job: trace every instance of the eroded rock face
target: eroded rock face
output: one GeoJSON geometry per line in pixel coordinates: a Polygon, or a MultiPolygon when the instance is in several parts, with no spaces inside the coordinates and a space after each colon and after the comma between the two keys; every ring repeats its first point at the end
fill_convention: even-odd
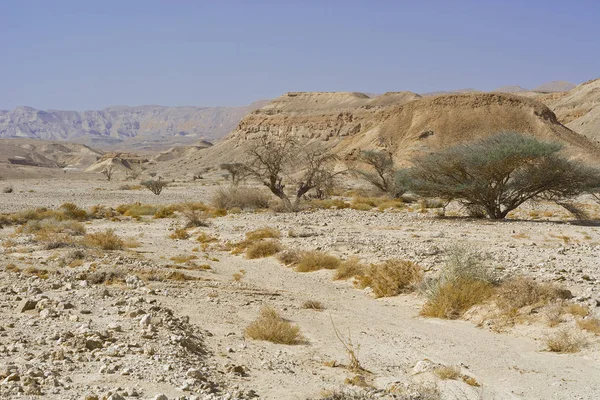
{"type": "Polygon", "coordinates": [[[319,141],[340,155],[351,154],[358,149],[379,148],[384,146],[392,150],[398,160],[405,160],[417,153],[433,151],[497,133],[511,131],[534,135],[541,139],[565,143],[570,156],[600,160],[600,148],[590,140],[563,126],[552,110],[540,102],[530,98],[506,93],[466,93],[424,97],[408,92],[388,93],[373,98],[360,93],[293,93],[285,94],[264,107],[247,115],[227,138],[208,152],[217,154],[222,159],[229,154],[239,156],[249,141],[263,135],[278,136],[288,134],[307,142],[319,141]]]}

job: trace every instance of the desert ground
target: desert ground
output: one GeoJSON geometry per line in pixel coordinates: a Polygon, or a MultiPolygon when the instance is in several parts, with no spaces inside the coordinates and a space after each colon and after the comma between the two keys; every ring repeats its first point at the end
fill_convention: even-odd
{"type": "MultiPolygon", "coordinates": [[[[172,182],[159,196],[117,180],[108,182],[99,174],[54,174],[45,179],[16,179],[0,182],[13,188],[12,193],[0,193],[0,214],[9,215],[43,207],[59,211],[63,203],[72,203],[89,213],[78,222],[84,227],[52,231],[44,237],[34,223],[4,223],[0,233],[0,397],[10,399],[310,399],[333,398],[433,399],[600,399],[600,335],[580,323],[600,317],[600,223],[575,221],[565,210],[543,203],[523,206],[503,222],[468,218],[452,203],[443,218],[437,206],[416,203],[373,206],[355,206],[359,183],[341,189],[337,198],[351,207],[309,207],[293,214],[265,210],[220,210],[210,206],[214,193],[229,183],[216,171],[197,181],[172,182]],[[425,279],[439,275],[457,247],[476,255],[499,280],[521,275],[541,284],[549,282],[571,292],[569,298],[524,307],[508,315],[499,313],[493,299],[475,306],[455,320],[421,316],[427,297],[424,287],[378,298],[371,287],[359,284],[358,278],[336,279],[334,268],[302,273],[276,255],[249,259],[252,232],[269,229],[268,242],[277,242],[279,256],[291,250],[323,252],[344,260],[358,260],[365,265],[401,258],[421,267],[425,279]],[[287,322],[300,328],[295,345],[253,339],[246,329],[267,305],[271,307],[287,322]],[[186,218],[179,205],[190,202],[205,203],[203,226],[185,228],[186,218]],[[119,250],[107,250],[85,243],[89,235],[111,232],[123,241],[119,250]],[[552,349],[551,339],[562,335],[575,343],[573,349],[552,349]],[[121,204],[153,205],[147,213],[116,211],[121,204]],[[155,218],[157,210],[169,206],[174,210],[155,218]]],[[[600,206],[585,197],[579,199],[593,219],[599,219],[600,206]]]]}

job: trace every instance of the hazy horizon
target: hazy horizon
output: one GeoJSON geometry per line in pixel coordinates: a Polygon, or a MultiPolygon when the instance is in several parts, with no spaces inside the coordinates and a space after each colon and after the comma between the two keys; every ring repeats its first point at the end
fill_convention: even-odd
{"type": "Polygon", "coordinates": [[[23,1],[5,4],[0,19],[0,34],[4,41],[3,61],[0,65],[0,110],[23,105],[39,109],[68,110],[94,110],[116,105],[211,106],[242,106],[258,100],[272,99],[288,91],[351,91],[371,93],[406,90],[421,93],[469,88],[486,91],[511,84],[530,89],[549,81],[562,80],[577,84],[600,76],[600,55],[594,51],[600,28],[596,22],[600,12],[600,5],[591,1],[580,1],[575,4],[553,1],[505,2],[494,4],[472,1],[414,3],[389,1],[328,1],[280,2],[261,0],[250,3],[240,1],[194,2],[140,1],[117,2],[112,0],[100,3],[23,1]]]}

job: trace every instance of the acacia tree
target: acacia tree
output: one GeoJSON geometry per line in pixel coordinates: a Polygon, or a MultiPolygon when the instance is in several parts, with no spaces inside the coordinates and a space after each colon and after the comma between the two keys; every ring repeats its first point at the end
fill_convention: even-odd
{"type": "Polygon", "coordinates": [[[414,160],[414,167],[404,174],[412,192],[427,197],[437,197],[449,200],[458,200],[468,209],[482,210],[491,219],[504,219],[508,213],[527,201],[545,199],[559,202],[586,192],[591,188],[600,186],[600,173],[595,169],[574,161],[569,160],[559,154],[562,144],[541,141],[531,136],[515,133],[500,133],[471,143],[459,145],[440,152],[428,155],[414,160]]]}
{"type": "Polygon", "coordinates": [[[332,182],[336,174],[333,170],[333,163],[337,160],[336,156],[329,153],[319,148],[313,148],[301,147],[297,140],[288,135],[278,138],[271,138],[264,136],[258,139],[253,143],[248,151],[250,162],[243,165],[246,173],[260,181],[276,196],[281,200],[284,208],[291,211],[297,208],[303,196],[313,189],[322,194],[332,182]],[[294,199],[293,203],[285,190],[288,184],[295,184],[294,199]]]}
{"type": "Polygon", "coordinates": [[[222,163],[219,167],[224,170],[228,172],[231,178],[232,185],[236,186],[247,179],[249,175],[248,169],[246,165],[242,163],[222,163]]]}
{"type": "Polygon", "coordinates": [[[388,194],[393,197],[398,197],[407,192],[405,188],[397,177],[398,169],[395,165],[392,155],[389,151],[384,151],[368,150],[360,152],[359,161],[368,166],[370,170],[358,169],[354,170],[358,175],[381,191],[388,194]]]}

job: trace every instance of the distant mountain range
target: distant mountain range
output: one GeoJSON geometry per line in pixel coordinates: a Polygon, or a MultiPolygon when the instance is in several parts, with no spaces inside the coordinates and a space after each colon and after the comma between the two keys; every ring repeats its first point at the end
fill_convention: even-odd
{"type": "Polygon", "coordinates": [[[25,106],[21,106],[9,111],[0,109],[0,138],[31,138],[77,142],[102,147],[118,146],[126,142],[136,141],[140,146],[144,143],[156,143],[180,141],[186,143],[202,140],[214,140],[222,137],[234,129],[246,114],[265,105],[267,101],[257,101],[247,106],[237,107],[170,107],[150,105],[134,107],[124,106],[113,106],[100,110],[77,112],[79,111],[40,110],[25,106]]]}
{"type": "MultiPolygon", "coordinates": [[[[40,110],[25,106],[19,106],[12,110],[0,110],[0,138],[23,138],[66,141],[88,145],[107,150],[135,151],[152,150],[165,150],[174,146],[194,145],[201,140],[214,141],[223,137],[237,128],[241,120],[249,113],[266,105],[270,101],[258,101],[246,106],[236,107],[170,107],[154,105],[136,106],[112,106],[100,110],[80,111],[40,110]]],[[[542,93],[556,93],[569,91],[576,86],[572,82],[554,81],[539,86],[530,90],[517,86],[505,86],[493,92],[517,93],[531,98],[542,93]]],[[[469,88],[454,91],[425,93],[421,96],[430,96],[455,93],[478,93],[476,89],[469,88]]],[[[374,98],[378,95],[362,96],[374,98]]]]}

